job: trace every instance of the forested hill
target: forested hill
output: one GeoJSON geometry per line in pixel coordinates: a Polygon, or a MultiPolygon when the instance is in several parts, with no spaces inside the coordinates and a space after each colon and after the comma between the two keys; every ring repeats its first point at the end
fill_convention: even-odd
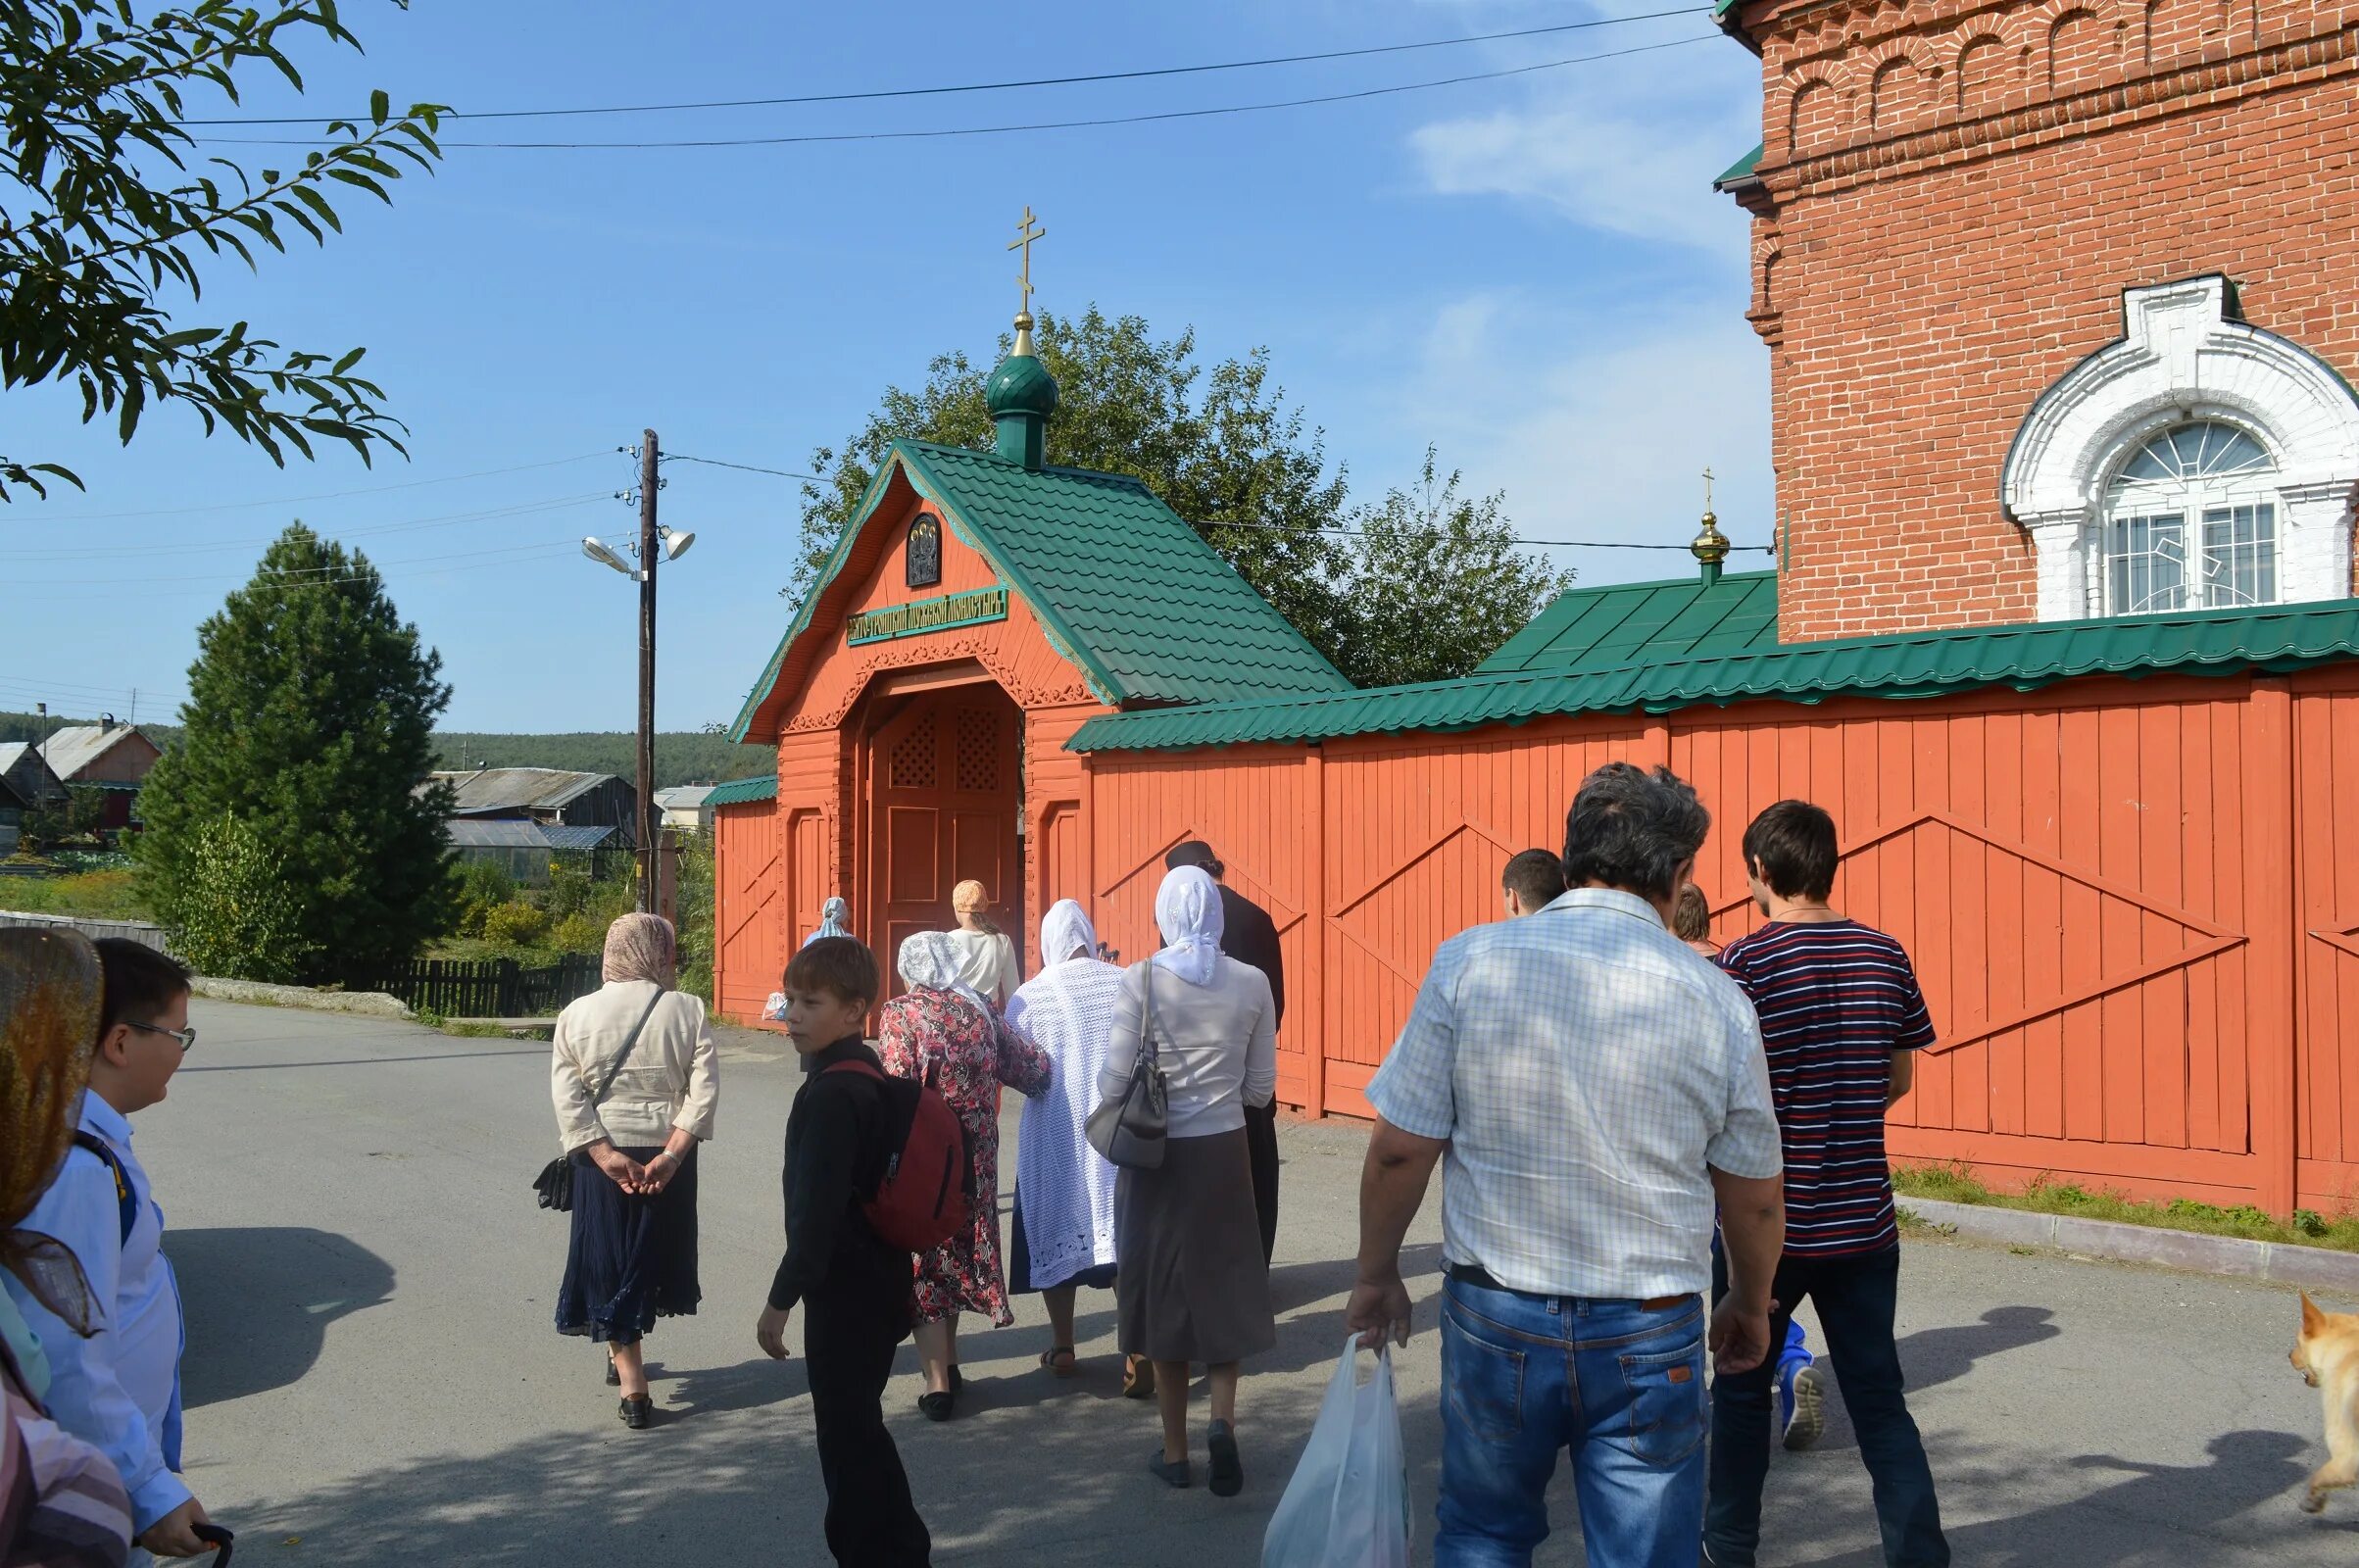
{"type": "MultiPolygon", "coordinates": [[[[478,766],[536,766],[612,773],[629,780],[635,773],[635,737],[629,733],[585,732],[549,734],[437,732],[438,766],[454,769],[478,766]]],[[[775,766],[775,755],[765,747],[734,745],[721,735],[690,732],[657,735],[656,774],[658,788],[686,783],[708,783],[766,773],[775,766]]],[[[29,713],[0,711],[0,743],[36,740],[61,727],[97,722],[97,715],[40,717],[29,713]]],[[[178,725],[141,721],[139,728],[153,742],[168,749],[179,739],[178,725]]]]}

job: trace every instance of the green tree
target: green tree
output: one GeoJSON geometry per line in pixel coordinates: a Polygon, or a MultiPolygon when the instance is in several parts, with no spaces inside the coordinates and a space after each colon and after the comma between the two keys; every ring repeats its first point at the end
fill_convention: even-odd
{"type": "MultiPolygon", "coordinates": [[[[1349,490],[1341,466],[1330,473],[1321,436],[1270,379],[1266,349],[1205,368],[1196,360],[1194,330],[1158,340],[1136,315],[1107,318],[1094,306],[1076,319],[1043,313],[1035,332],[1036,353],[1059,385],[1059,404],[1047,431],[1048,462],[1136,476],[1185,519],[1318,649],[1345,668],[1336,541],[1328,531],[1343,518],[1349,490]]],[[[896,437],[986,450],[995,438],[983,392],[991,368],[957,350],[934,358],[920,389],[890,387],[862,428],[839,447],[817,447],[810,460],[826,480],[804,488],[804,554],[784,594],[798,600],[809,591],[896,437]]],[[[1012,346],[1004,334],[999,358],[1012,346]]]]}
{"type": "Polygon", "coordinates": [[[1573,574],[1518,550],[1500,492],[1477,499],[1460,494],[1460,472],[1439,479],[1436,451],[1428,446],[1417,484],[1391,490],[1380,504],[1355,510],[1343,576],[1345,668],[1363,686],[1452,679],[1472,670],[1573,582],[1573,574]]]}
{"type": "Polygon", "coordinates": [[[303,963],[302,980],[367,979],[370,971],[408,958],[449,924],[456,886],[444,823],[451,803],[447,787],[419,788],[432,766],[432,721],[450,700],[438,654],[422,647],[416,627],[402,622],[369,560],[295,523],[269,548],[254,578],[201,626],[182,744],[159,760],[143,786],[144,831],[135,849],[144,887],[159,909],[169,907],[194,874],[193,857],[203,825],[233,813],[253,825],[274,852],[314,948],[303,963]]]}
{"type": "Polygon", "coordinates": [[[44,801],[25,813],[21,831],[25,848],[45,853],[74,840],[96,841],[101,835],[105,809],[105,793],[92,785],[71,785],[64,801],[44,801]]]}
{"type": "MultiPolygon", "coordinates": [[[[390,201],[387,185],[409,167],[431,170],[440,107],[422,103],[396,117],[384,92],[373,93],[368,124],[338,120],[293,167],[247,170],[226,157],[198,154],[189,99],[239,101],[239,74],[260,67],[302,88],[302,77],[282,41],[303,30],[358,48],[333,0],[205,0],[140,15],[132,0],[6,0],[0,13],[0,166],[13,181],[0,195],[0,388],[71,380],[81,395],[85,422],[107,412],[126,444],[150,402],[182,404],[283,464],[288,447],[310,458],[314,437],[349,443],[366,463],[375,442],[400,450],[399,423],[375,407],[382,389],[353,372],[364,351],[328,354],[284,349],[246,324],[175,326],[165,303],[184,291],[190,304],[202,297],[202,264],[228,251],[253,267],[258,246],[284,252],[290,227],[320,243],[342,224],[328,196],[345,185],[390,201]]],[[[45,495],[43,475],[81,482],[59,465],[0,458],[0,501],[14,484],[45,495]]]]}
{"type": "Polygon", "coordinates": [[[314,965],[318,947],[305,927],[303,903],[286,878],[283,861],[250,822],[232,813],[196,823],[184,846],[183,874],[173,881],[158,912],[172,939],[173,952],[202,974],[273,983],[297,981],[314,965]]]}

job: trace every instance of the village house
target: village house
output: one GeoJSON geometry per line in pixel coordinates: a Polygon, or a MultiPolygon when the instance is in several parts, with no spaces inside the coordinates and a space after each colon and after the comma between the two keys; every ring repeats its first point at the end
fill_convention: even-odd
{"type": "Polygon", "coordinates": [[[750,1021],[829,895],[885,956],[907,931],[948,924],[950,885],[974,876],[1028,946],[1049,901],[1078,897],[1115,947],[1143,955],[1165,850],[1204,837],[1278,924],[1289,969],[1280,1098],[1306,1112],[1354,1114],[1438,943],[1496,912],[1499,868],[1518,849],[1555,845],[1577,781],[1608,759],[1671,765],[1700,789],[1717,821],[1699,872],[1723,942],[1752,927],[1737,838],[1762,806],[1803,795],[1835,811],[1846,846],[1837,903],[1909,944],[1941,1030],[1891,1131],[1897,1157],[1967,1160],[1995,1182],[2055,1178],[2287,1211],[2359,1197],[2359,602],[2353,599],[2352,499],[2359,486],[2359,322],[2347,238],[2359,219],[2359,5],[2121,0],[1724,0],[1721,24],[1763,62],[1763,144],[1719,180],[1753,223],[1752,321],[1771,352],[1776,570],[1727,573],[1728,542],[1707,514],[1690,577],[1567,593],[1465,680],[1355,692],[1142,484],[1042,462],[1057,392],[1025,330],[989,383],[993,451],[897,442],[743,707],[735,737],[777,748],[777,772],[715,789],[717,1010],[750,1021]]]}
{"type": "Polygon", "coordinates": [[[145,778],[162,756],[160,749],[134,726],[122,723],[109,714],[97,724],[59,728],[40,744],[41,753],[51,769],[69,787],[86,786],[102,792],[105,806],[100,825],[109,832],[129,828],[135,815],[137,796],[145,778]]]}
{"type": "Polygon", "coordinates": [[[48,766],[35,744],[25,742],[0,743],[0,856],[17,852],[25,814],[45,807],[61,807],[70,799],[66,786],[48,766]]]}

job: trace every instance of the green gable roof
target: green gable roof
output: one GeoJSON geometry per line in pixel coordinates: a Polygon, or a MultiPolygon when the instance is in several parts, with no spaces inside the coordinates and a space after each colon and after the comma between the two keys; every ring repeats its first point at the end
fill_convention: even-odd
{"type": "Polygon", "coordinates": [[[1565,592],[1475,670],[1476,675],[1542,670],[1565,671],[1657,662],[1691,655],[1732,653],[1777,646],[1777,584],[1775,571],[1727,573],[1716,583],[1706,585],[1698,574],[1666,581],[1626,584],[1565,592]]]}
{"type": "Polygon", "coordinates": [[[919,494],[939,504],[955,532],[986,558],[1085,673],[1093,690],[1109,705],[1200,703],[1352,690],[1350,683],[1180,517],[1137,478],[1073,468],[1028,469],[989,452],[897,440],[854,519],[743,708],[731,734],[743,740],[756,712],[777,684],[791,647],[811,625],[898,469],[919,494]]]}
{"type": "Polygon", "coordinates": [[[2359,655],[2359,601],[2345,599],[2303,605],[2021,625],[1969,627],[1901,636],[1865,637],[1572,671],[1543,670],[1473,675],[1464,680],[1093,719],[1066,744],[1081,753],[1307,741],[1366,734],[1452,730],[1580,712],[1666,712],[1693,706],[1770,698],[1812,704],[1832,697],[1925,698],[1996,685],[2026,690],[2086,674],[2281,672],[2359,655]]]}
{"type": "Polygon", "coordinates": [[[713,807],[745,804],[775,799],[777,789],[777,780],[774,774],[732,780],[713,786],[706,798],[706,806],[713,807]]]}

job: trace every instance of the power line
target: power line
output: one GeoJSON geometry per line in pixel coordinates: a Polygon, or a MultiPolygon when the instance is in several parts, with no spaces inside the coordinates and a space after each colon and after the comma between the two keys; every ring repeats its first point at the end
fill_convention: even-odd
{"type": "Polygon", "coordinates": [[[514,564],[521,563],[486,561],[482,558],[537,552],[546,555],[579,547],[579,538],[542,540],[473,551],[370,563],[368,573],[349,565],[305,567],[279,572],[265,567],[252,572],[182,574],[160,577],[39,579],[25,583],[25,587],[135,585],[198,580],[262,582],[299,585],[307,581],[356,581],[412,565],[453,561],[477,561],[484,564],[514,564]]]}
{"type": "Polygon", "coordinates": [[[660,456],[662,462],[684,462],[820,483],[830,482],[823,476],[804,473],[664,451],[660,456]]]}
{"type": "Polygon", "coordinates": [[[209,512],[294,505],[312,501],[339,499],[429,486],[557,466],[611,455],[605,449],[595,452],[543,462],[461,474],[348,490],[291,497],[209,504],[184,508],[94,514],[31,514],[42,521],[89,521],[186,515],[209,512]]]}
{"type": "MultiPolygon", "coordinates": [[[[334,542],[537,514],[612,500],[611,492],[601,490],[465,512],[358,527],[315,530],[334,542]]],[[[267,548],[277,541],[275,536],[269,539],[201,542],[168,545],[118,545],[22,551],[0,550],[0,561],[13,564],[90,560],[94,558],[173,556],[267,548]]]]}
{"type": "MultiPolygon", "coordinates": [[[[1169,77],[1387,55],[1559,34],[1675,17],[1707,15],[1706,9],[1691,5],[1669,10],[1519,29],[1401,43],[1176,67],[1147,68],[1040,78],[745,99],[502,111],[447,111],[444,120],[504,120],[648,114],[794,106],[915,98],[1169,77]]],[[[178,124],[195,126],[318,124],[323,117],[224,117],[181,120],[178,124]]]]}
{"type": "MultiPolygon", "coordinates": [[[[1337,93],[1256,103],[1099,118],[918,130],[816,133],[754,137],[681,139],[659,141],[439,141],[444,149],[508,150],[639,150],[693,149],[954,138],[1079,128],[1095,128],[1240,115],[1363,100],[1473,82],[1490,81],[1700,43],[1724,41],[1715,33],[1511,68],[1337,93]]],[[[328,144],[318,138],[194,137],[205,144],[300,147],[313,148],[328,144]]]]}

